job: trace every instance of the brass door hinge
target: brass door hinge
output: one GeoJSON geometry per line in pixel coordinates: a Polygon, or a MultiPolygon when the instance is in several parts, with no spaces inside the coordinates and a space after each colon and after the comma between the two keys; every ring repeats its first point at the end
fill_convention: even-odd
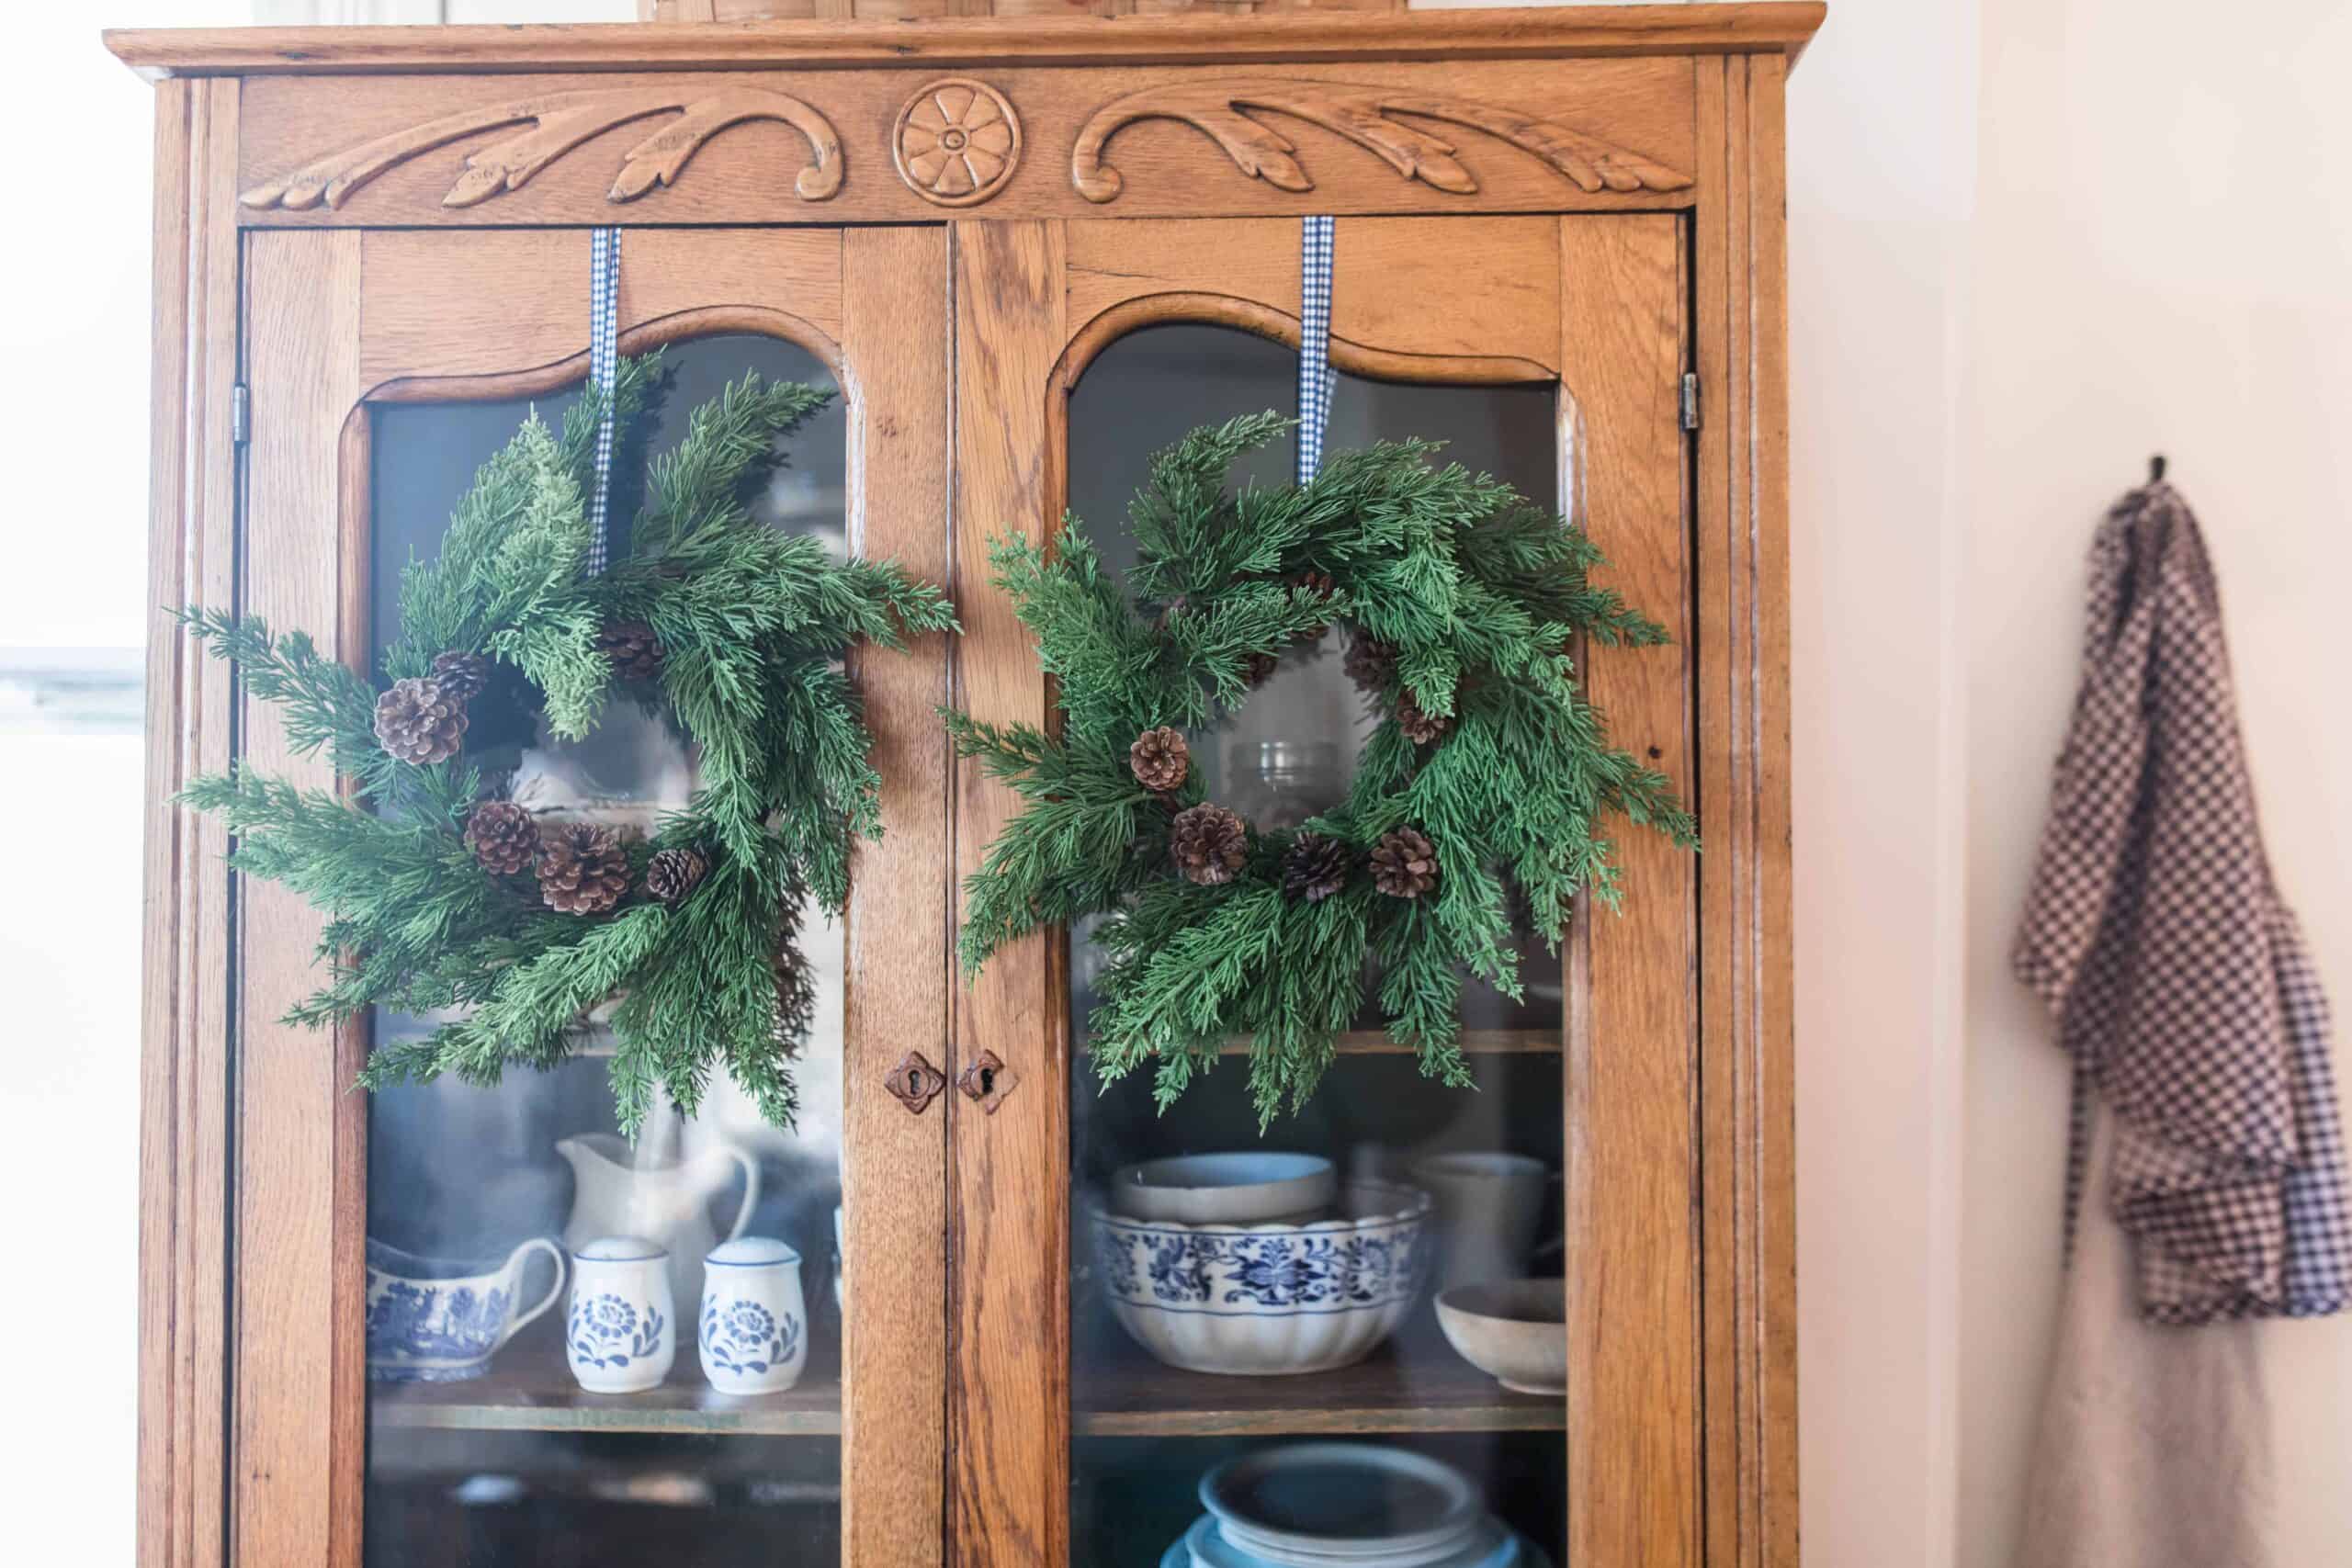
{"type": "Polygon", "coordinates": [[[1701,427],[1701,395],[1700,379],[1696,373],[1687,373],[1681,378],[1679,409],[1681,429],[1693,432],[1701,427]]]}
{"type": "Polygon", "coordinates": [[[240,382],[232,386],[231,410],[231,434],[233,446],[242,447],[247,444],[250,433],[250,393],[246,384],[240,382]]]}

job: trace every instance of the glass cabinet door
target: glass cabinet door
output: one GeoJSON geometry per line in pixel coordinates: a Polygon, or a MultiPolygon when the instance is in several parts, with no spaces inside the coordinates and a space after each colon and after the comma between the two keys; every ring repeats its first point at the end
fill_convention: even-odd
{"type": "MultiPolygon", "coordinates": [[[[317,1539],[322,1560],[366,1564],[935,1562],[940,1558],[945,1115],[899,1081],[944,1054],[944,642],[851,654],[882,777],[885,837],[854,852],[846,919],[802,911],[813,1027],[790,1064],[800,1104],[790,1130],[770,1124],[721,1067],[691,1117],[661,1095],[633,1142],[616,1127],[608,1007],[585,1014],[561,1063],[480,1087],[448,1078],[365,1094],[346,1089],[366,1050],[420,1036],[441,1021],[381,1011],[331,1042],[270,1021],[314,982],[303,933],[317,919],[273,888],[247,889],[237,1359],[254,1381],[241,1442],[288,1463],[242,1481],[241,1517],[288,1548],[317,1539]],[[748,1369],[784,1387],[737,1393],[748,1369]]],[[[277,233],[252,241],[247,362],[254,410],[249,472],[249,605],[373,673],[399,633],[401,570],[435,557],[458,498],[531,413],[554,424],[581,394],[588,275],[584,231],[455,234],[277,233]]],[[[619,310],[624,354],[662,347],[665,377],[643,445],[621,444],[609,513],[622,528],[691,412],[749,374],[828,393],[748,503],[763,525],[817,537],[831,554],[889,557],[933,583],[944,578],[947,333],[943,231],[663,231],[625,236],[619,310]]],[[[662,702],[611,695],[587,739],[565,742],[492,702],[467,733],[465,759],[541,818],[643,831],[692,796],[698,759],[662,702]]],[[[296,768],[256,704],[251,758],[296,768]]]]}
{"type": "MultiPolygon", "coordinates": [[[[1023,1461],[1068,1490],[1065,1517],[1043,1522],[1048,1557],[1104,1568],[1333,1561],[1491,1565],[1700,1560],[1693,885],[1688,855],[1615,825],[1626,912],[1577,909],[1562,953],[1522,937],[1522,998],[1465,983],[1459,1011],[1473,1087],[1444,1087],[1363,1015],[1309,1102],[1261,1132],[1240,1039],[1163,1111],[1148,1068],[1105,1084],[1087,1049],[1099,956],[1082,926],[1046,953],[1001,952],[972,1006],[1001,1025],[1017,1003],[1052,1010],[997,1050],[1019,1082],[993,1122],[1034,1094],[1030,1135],[1057,1138],[1067,1234],[1023,1241],[1060,1270],[1051,1348],[966,1299],[959,1320],[994,1365],[1050,1353],[1067,1382],[1068,1426],[1023,1461]],[[1213,1197],[1259,1208],[1182,1215],[1126,1201],[1137,1175],[1172,1188],[1245,1181],[1213,1197]]],[[[1690,784],[1689,458],[1676,408],[1683,356],[1680,232],[1666,219],[1340,220],[1328,454],[1408,436],[1574,515],[1612,557],[1609,581],[1676,635],[1670,649],[1578,651],[1579,675],[1622,745],[1690,784]]],[[[1153,456],[1194,426],[1296,405],[1297,225],[1260,222],[1073,224],[1037,234],[1028,265],[1060,266],[1063,289],[1028,317],[1051,373],[1047,425],[1067,463],[1032,523],[1068,504],[1114,571],[1135,562],[1125,514],[1153,456]]],[[[1341,798],[1373,722],[1343,669],[1344,633],[1335,626],[1308,655],[1285,658],[1237,714],[1188,739],[1207,795],[1262,830],[1291,826],[1341,798]]],[[[992,1248],[1012,1224],[965,1168],[977,1151],[998,1162],[1005,1128],[959,1110],[955,1141],[965,1244],[992,1248]]],[[[1285,442],[1248,458],[1233,482],[1288,483],[1295,456],[1285,442]]],[[[995,281],[996,254],[958,250],[964,285],[995,281]]],[[[993,671],[1000,658],[983,625],[957,657],[993,671]]],[[[995,1476],[1020,1463],[998,1450],[979,1461],[995,1476]]],[[[1026,1562],[984,1545],[966,1561],[1026,1562]]],[[[1051,716],[1043,685],[1023,696],[1051,716]]]]}

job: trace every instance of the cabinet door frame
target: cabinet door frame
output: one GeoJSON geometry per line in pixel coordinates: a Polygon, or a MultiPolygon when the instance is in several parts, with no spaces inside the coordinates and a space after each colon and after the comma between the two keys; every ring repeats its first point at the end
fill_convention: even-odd
{"type": "MultiPolygon", "coordinates": [[[[554,391],[585,374],[589,231],[581,228],[462,232],[347,230],[251,232],[244,241],[243,367],[249,411],[238,602],[277,626],[305,627],[333,658],[366,660],[371,409],[385,403],[505,399],[554,391]]],[[[359,1562],[367,1407],[362,1319],[367,1105],[350,1086],[368,1048],[360,1026],[324,1037],[276,1021],[313,986],[317,915],[285,889],[238,879],[231,933],[235,951],[226,1338],[231,1400],[229,1531],[231,1561],[359,1562]]],[[[842,1426],[844,1555],[854,1562],[936,1562],[944,1418],[945,1117],[910,1114],[883,1086],[899,1055],[941,1039],[946,1010],[944,738],[934,713],[945,694],[945,638],[933,636],[903,652],[862,648],[854,655],[882,776],[886,839],[856,847],[844,939],[850,948],[843,1070],[844,1251],[856,1257],[845,1316],[842,1426]]],[[[645,230],[625,235],[618,306],[623,353],[712,333],[750,332],[797,343],[827,364],[849,402],[850,544],[934,580],[945,570],[946,234],[939,227],[645,230]]],[[[243,760],[304,784],[333,784],[325,761],[288,752],[274,712],[246,704],[237,711],[243,760]]]]}
{"type": "MultiPolygon", "coordinates": [[[[1646,756],[1691,795],[1697,692],[1690,597],[1696,544],[1680,382],[1688,361],[1689,227],[1673,213],[1338,219],[1331,356],[1338,368],[1385,378],[1453,384],[1554,384],[1559,393],[1561,498],[1611,558],[1609,580],[1668,626],[1673,648],[1587,650],[1585,682],[1621,744],[1646,756]],[[1481,258],[1474,274],[1448,270],[1465,253],[1481,258]]],[[[1571,1312],[1567,1484],[1574,1559],[1694,1567],[1704,1560],[1700,1195],[1697,875],[1690,855],[1630,832],[1619,835],[1629,897],[1623,917],[1580,913],[1564,960],[1574,1004],[1563,1045],[1571,1312]],[[1634,1355],[1622,1337],[1626,1323],[1654,1325],[1634,1355]]],[[[1292,219],[991,221],[956,225],[958,509],[956,573],[966,631],[956,650],[957,705],[988,721],[1053,722],[1050,685],[1003,596],[986,589],[988,535],[1001,528],[1042,543],[1064,511],[1068,400],[1094,355],[1126,333],[1175,321],[1235,326],[1295,347],[1299,333],[1299,226],[1292,219]]],[[[957,1069],[990,1050],[1016,1075],[1020,1089],[989,1110],[954,1107],[953,1202],[958,1283],[951,1398],[953,1561],[961,1568],[1066,1562],[1073,1409],[1069,1289],[1069,1074],[1066,943],[1057,931],[1036,933],[1000,952],[956,1006],[957,1069]]],[[[967,762],[957,775],[956,863],[968,874],[1013,811],[1014,797],[967,762]]]]}

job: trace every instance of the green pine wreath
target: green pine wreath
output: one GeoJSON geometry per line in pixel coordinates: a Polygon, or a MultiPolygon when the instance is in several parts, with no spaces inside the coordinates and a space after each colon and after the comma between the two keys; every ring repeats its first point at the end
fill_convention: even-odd
{"type": "MultiPolygon", "coordinates": [[[[553,431],[535,414],[476,477],[433,560],[410,564],[401,579],[399,636],[384,656],[381,686],[319,653],[310,637],[212,610],[183,614],[212,654],[236,661],[247,693],[279,708],[296,752],[327,751],[348,794],[300,787],[246,770],[195,780],[180,799],[227,819],[236,868],[299,892],[328,916],[316,954],[330,977],[287,1018],[314,1027],[380,1006],[413,1014],[454,1012],[424,1038],[379,1045],[361,1080],[369,1087],[450,1075],[492,1084],[507,1065],[551,1067],[576,1049],[587,1013],[611,1001],[611,1079],[619,1126],[632,1137],[661,1091],[691,1115],[715,1070],[724,1067],[773,1125],[790,1127],[797,1106],[791,1065],[811,1025],[814,998],[797,926],[807,897],[836,914],[845,900],[852,839],[880,836],[877,787],[858,695],[840,663],[851,643],[953,627],[946,600],[889,563],[833,559],[820,541],[762,525],[748,502],[783,460],[778,444],[831,398],[829,391],[749,376],[693,412],[677,449],[643,466],[646,502],[605,572],[590,571],[598,398],[582,399],[553,431]],[[505,798],[472,745],[491,730],[580,740],[623,698],[668,716],[698,754],[692,799],[645,837],[531,812],[505,798]]],[[[655,355],[622,363],[611,398],[625,474],[635,470],[664,382],[655,355]]]]}
{"type": "Polygon", "coordinates": [[[1018,792],[1024,803],[970,877],[958,956],[969,975],[1002,945],[1042,926],[1101,917],[1090,1051],[1105,1083],[1153,1060],[1156,1099],[1164,1111],[1236,1036],[1249,1038],[1249,1087],[1262,1124],[1306,1101],[1362,1005],[1369,959],[1387,1033],[1447,1086],[1469,1085],[1457,1015],[1465,974],[1521,996],[1510,912],[1515,897],[1555,952],[1579,889],[1613,908],[1621,894],[1600,818],[1614,812],[1694,847],[1696,828],[1662,774],[1608,744],[1601,717],[1577,692],[1571,656],[1578,639],[1646,646],[1666,641],[1664,630],[1589,579],[1601,557],[1582,530],[1490,478],[1432,463],[1427,443],[1385,444],[1335,457],[1304,486],[1227,490],[1230,467],[1291,423],[1272,412],[1195,431],[1156,458],[1128,516],[1140,560],[1123,582],[1105,569],[1080,520],[1068,518],[1053,550],[1014,539],[992,544],[993,570],[1058,683],[1058,733],[947,716],[957,750],[1018,792]],[[1204,797],[1182,733],[1217,726],[1284,657],[1313,647],[1335,621],[1350,637],[1347,667],[1378,717],[1344,801],[1293,830],[1263,831],[1204,797]]]}

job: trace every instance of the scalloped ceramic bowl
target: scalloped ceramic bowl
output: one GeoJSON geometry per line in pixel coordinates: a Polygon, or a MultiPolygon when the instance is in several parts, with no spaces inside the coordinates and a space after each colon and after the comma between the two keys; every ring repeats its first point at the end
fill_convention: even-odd
{"type": "Polygon", "coordinates": [[[1127,1333],[1155,1359],[1185,1370],[1226,1375],[1288,1375],[1328,1371],[1360,1360],[1398,1326],[1418,1299],[1430,1269],[1431,1199],[1419,1189],[1365,1182],[1344,1189],[1336,1216],[1293,1224],[1201,1224],[1128,1219],[1095,1206],[1092,1231],[1101,1283],[1114,1314],[1127,1333]]]}

